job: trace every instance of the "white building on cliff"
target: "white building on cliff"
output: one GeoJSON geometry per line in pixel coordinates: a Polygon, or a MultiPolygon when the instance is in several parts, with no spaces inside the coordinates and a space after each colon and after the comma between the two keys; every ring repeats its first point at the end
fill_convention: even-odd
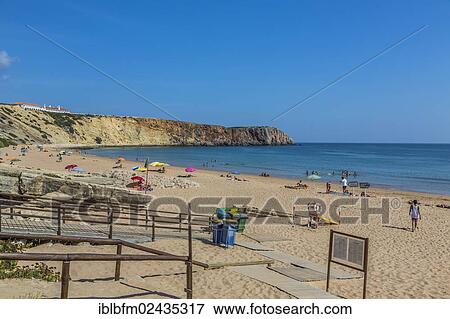
{"type": "Polygon", "coordinates": [[[26,110],[33,110],[46,112],[61,113],[69,113],[71,112],[67,109],[59,105],[58,106],[46,105],[43,106],[36,104],[24,102],[17,102],[13,104],[15,104],[21,107],[26,110]]]}

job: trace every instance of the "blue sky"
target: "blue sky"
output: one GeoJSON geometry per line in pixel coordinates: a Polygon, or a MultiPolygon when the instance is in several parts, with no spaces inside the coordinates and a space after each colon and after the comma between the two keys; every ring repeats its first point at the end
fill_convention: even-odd
{"type": "Polygon", "coordinates": [[[450,1],[268,1],[262,0],[246,1],[7,1],[0,0],[0,102],[22,101],[67,105],[72,111],[168,118],[168,116],[28,29],[27,24],[69,49],[182,120],[231,126],[270,125],[283,129],[299,142],[450,142],[450,1]],[[427,28],[280,119],[271,121],[277,114],[423,25],[427,28]]]}

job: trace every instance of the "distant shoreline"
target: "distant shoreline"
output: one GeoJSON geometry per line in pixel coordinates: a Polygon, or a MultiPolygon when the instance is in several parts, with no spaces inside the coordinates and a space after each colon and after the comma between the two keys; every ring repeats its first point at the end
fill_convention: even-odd
{"type": "MultiPolygon", "coordinates": [[[[388,185],[384,185],[375,183],[370,183],[371,185],[370,189],[378,189],[378,190],[395,192],[410,193],[412,197],[415,194],[417,194],[440,196],[449,196],[450,194],[446,193],[418,191],[400,187],[388,185]]],[[[292,176],[272,174],[267,178],[274,178],[293,182],[297,182],[301,180],[305,182],[317,184],[329,182],[334,186],[340,188],[341,186],[339,182],[333,181],[329,181],[325,179],[315,180],[309,180],[305,177],[296,178],[292,176]]],[[[229,170],[217,168],[205,167],[197,167],[199,169],[210,172],[219,174],[223,174],[235,170],[231,166],[229,170]]],[[[114,159],[116,156],[110,156],[97,154],[93,154],[87,153],[86,155],[90,157],[97,157],[110,159],[114,159]]],[[[240,175],[244,176],[253,177],[262,177],[256,173],[242,171],[240,175]]],[[[184,167],[177,165],[170,165],[177,168],[181,169],[184,167]]],[[[156,147],[174,147],[165,145],[164,146],[156,145],[156,147]]],[[[274,146],[294,146],[292,145],[271,145],[274,146]]],[[[111,148],[129,147],[127,146],[118,146],[111,148]]],[[[177,145],[176,147],[186,147],[177,145]]],[[[88,148],[91,149],[99,149],[97,148],[88,148]]],[[[153,146],[145,146],[148,147],[155,147],[153,146]]],[[[243,147],[241,146],[234,146],[237,147],[243,147]]],[[[315,142],[310,144],[316,144],[315,142]]],[[[257,145],[263,147],[265,146],[257,145]]]]}

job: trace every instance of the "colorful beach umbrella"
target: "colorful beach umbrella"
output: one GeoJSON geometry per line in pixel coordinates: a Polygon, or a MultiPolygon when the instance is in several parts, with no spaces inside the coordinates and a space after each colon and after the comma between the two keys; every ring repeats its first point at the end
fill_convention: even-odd
{"type": "Polygon", "coordinates": [[[149,164],[150,166],[154,167],[158,167],[163,166],[160,162],[153,162],[149,164]]]}
{"type": "Polygon", "coordinates": [[[65,165],[65,169],[70,170],[72,170],[78,166],[77,164],[71,164],[66,166],[65,165]]]}
{"type": "Polygon", "coordinates": [[[145,179],[143,177],[139,176],[134,176],[130,178],[132,179],[130,180],[137,181],[143,182],[145,179]]]}
{"type": "Polygon", "coordinates": [[[158,167],[169,166],[169,164],[162,162],[154,162],[150,163],[150,166],[154,167],[158,167]]]}
{"type": "Polygon", "coordinates": [[[197,170],[193,167],[189,167],[185,169],[185,172],[191,173],[196,171],[197,170]]]}
{"type": "Polygon", "coordinates": [[[144,167],[140,167],[138,168],[134,171],[141,172],[146,172],[148,169],[144,167]]]}

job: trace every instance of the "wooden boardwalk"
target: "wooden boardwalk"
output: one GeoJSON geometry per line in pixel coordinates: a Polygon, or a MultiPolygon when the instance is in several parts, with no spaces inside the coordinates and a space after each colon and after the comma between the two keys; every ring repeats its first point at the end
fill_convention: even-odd
{"type": "MultiPolygon", "coordinates": [[[[294,256],[282,252],[276,251],[258,251],[258,253],[265,257],[269,258],[288,264],[290,264],[297,267],[302,268],[310,269],[316,272],[326,275],[327,271],[327,266],[319,264],[294,256]]],[[[355,274],[334,269],[332,269],[330,274],[333,278],[338,279],[350,279],[361,278],[361,274],[355,274]]]]}
{"type": "MultiPolygon", "coordinates": [[[[1,218],[1,231],[6,233],[37,234],[51,234],[53,235],[57,233],[58,226],[56,222],[38,220],[1,218]]],[[[109,230],[109,225],[102,225],[76,222],[76,223],[67,222],[61,225],[61,231],[62,235],[71,236],[77,236],[97,238],[108,238],[109,230]]],[[[151,227],[149,226],[147,230],[143,227],[123,226],[113,226],[113,238],[120,239],[136,243],[140,243],[152,241],[151,227]]],[[[179,238],[187,238],[187,234],[185,231],[179,232],[175,230],[171,231],[157,229],[155,236],[155,240],[179,238]]],[[[211,237],[207,234],[198,232],[193,232],[193,239],[205,239],[211,237]]]]}
{"type": "Polygon", "coordinates": [[[263,265],[252,265],[250,266],[246,266],[230,267],[231,270],[275,287],[299,299],[334,299],[338,297],[328,293],[321,289],[312,286],[271,270],[263,265]]]}

